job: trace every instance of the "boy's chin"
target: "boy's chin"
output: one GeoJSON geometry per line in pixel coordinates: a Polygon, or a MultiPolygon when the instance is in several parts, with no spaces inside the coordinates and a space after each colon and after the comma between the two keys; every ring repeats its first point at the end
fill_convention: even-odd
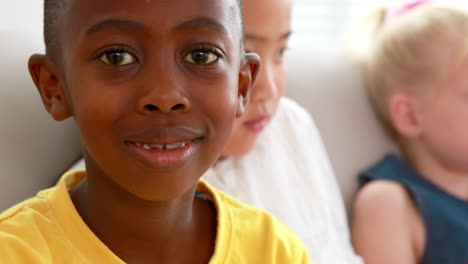
{"type": "Polygon", "coordinates": [[[89,167],[87,163],[88,186],[93,185],[92,189],[100,193],[101,196],[105,195],[119,197],[129,201],[163,202],[176,200],[195,190],[198,183],[199,179],[209,167],[209,163],[203,166],[197,156],[183,167],[163,169],[157,169],[149,167],[137,160],[117,163],[115,162],[104,162],[97,166],[98,163],[91,161],[89,167]]]}

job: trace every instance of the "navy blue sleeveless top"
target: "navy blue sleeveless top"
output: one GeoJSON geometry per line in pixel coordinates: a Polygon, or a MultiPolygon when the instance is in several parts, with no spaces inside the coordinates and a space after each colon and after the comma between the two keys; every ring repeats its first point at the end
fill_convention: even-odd
{"type": "Polygon", "coordinates": [[[382,179],[395,181],[403,185],[414,199],[425,224],[426,240],[426,244],[423,256],[420,264],[468,264],[468,202],[457,198],[444,191],[421,176],[418,172],[402,159],[394,155],[388,155],[375,165],[366,171],[360,174],[359,179],[361,186],[372,180],[382,179]]]}

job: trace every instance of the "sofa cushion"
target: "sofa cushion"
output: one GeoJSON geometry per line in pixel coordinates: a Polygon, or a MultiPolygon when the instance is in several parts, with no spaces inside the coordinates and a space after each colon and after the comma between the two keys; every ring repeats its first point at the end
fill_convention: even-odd
{"type": "Polygon", "coordinates": [[[373,111],[366,94],[358,68],[347,60],[342,47],[331,43],[331,45],[316,47],[309,45],[301,45],[293,46],[287,56],[288,72],[288,82],[287,95],[294,99],[309,110],[312,115],[321,134],[335,172],[348,209],[352,203],[352,199],[357,187],[357,176],[358,172],[381,158],[384,153],[397,150],[394,145],[384,132],[373,111]]]}

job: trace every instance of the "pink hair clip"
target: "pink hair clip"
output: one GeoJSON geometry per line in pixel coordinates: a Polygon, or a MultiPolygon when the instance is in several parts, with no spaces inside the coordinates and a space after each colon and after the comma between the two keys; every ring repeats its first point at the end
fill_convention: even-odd
{"type": "Polygon", "coordinates": [[[394,17],[400,15],[401,15],[418,6],[429,3],[430,3],[434,2],[430,0],[412,0],[404,2],[402,5],[401,5],[391,8],[388,9],[387,13],[387,17],[394,17]]]}

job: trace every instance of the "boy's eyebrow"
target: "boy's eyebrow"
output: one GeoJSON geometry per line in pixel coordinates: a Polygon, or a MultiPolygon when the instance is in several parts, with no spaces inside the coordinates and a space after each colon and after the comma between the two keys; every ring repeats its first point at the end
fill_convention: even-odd
{"type": "Polygon", "coordinates": [[[194,28],[199,28],[208,27],[223,34],[224,35],[229,35],[227,30],[224,26],[223,24],[212,18],[206,17],[199,17],[197,18],[185,21],[176,26],[177,31],[178,30],[194,28]]]}
{"type": "Polygon", "coordinates": [[[115,29],[129,28],[142,30],[146,29],[144,25],[134,21],[126,20],[111,19],[107,19],[97,23],[90,27],[87,31],[87,35],[91,35],[99,32],[102,31],[107,28],[117,28],[115,29]]]}
{"type": "MultiPolygon", "coordinates": [[[[245,39],[248,40],[262,42],[267,42],[268,40],[267,38],[259,35],[253,34],[246,32],[245,35],[245,39]]],[[[278,40],[280,40],[280,41],[288,39],[291,36],[292,32],[293,31],[288,31],[280,36],[278,40]]]]}
{"type": "MultiPolygon", "coordinates": [[[[128,20],[109,19],[97,23],[89,28],[87,31],[87,35],[91,35],[99,32],[105,29],[110,28],[115,28],[119,29],[124,28],[136,28],[141,30],[145,29],[145,25],[137,22],[128,20]]],[[[227,29],[219,22],[214,19],[207,17],[201,17],[189,20],[188,20],[181,23],[176,26],[176,29],[180,30],[188,28],[199,28],[208,27],[213,29],[225,35],[229,35],[227,29]]]]}

